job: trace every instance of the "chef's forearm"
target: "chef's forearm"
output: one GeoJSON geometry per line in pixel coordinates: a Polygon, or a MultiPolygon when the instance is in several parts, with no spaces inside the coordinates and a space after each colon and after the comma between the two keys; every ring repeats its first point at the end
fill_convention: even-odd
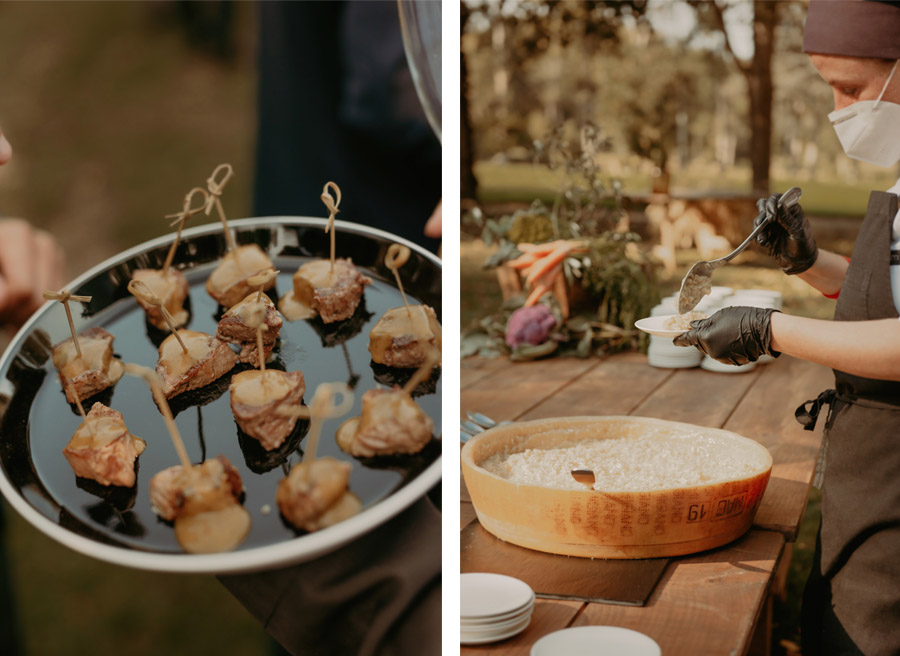
{"type": "Polygon", "coordinates": [[[793,316],[776,312],[771,315],[772,348],[785,354],[822,364],[854,375],[884,380],[900,380],[900,321],[893,319],[849,322],[820,320],[793,316]]]}
{"type": "Polygon", "coordinates": [[[819,249],[816,261],[812,267],[796,276],[827,296],[833,296],[840,292],[849,263],[846,258],[831,252],[819,249]]]}

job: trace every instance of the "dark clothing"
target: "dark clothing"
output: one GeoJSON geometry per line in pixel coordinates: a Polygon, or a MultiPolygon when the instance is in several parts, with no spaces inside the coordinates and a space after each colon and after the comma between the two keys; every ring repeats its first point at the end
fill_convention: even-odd
{"type": "Polygon", "coordinates": [[[435,250],[439,242],[423,236],[423,226],[441,198],[441,147],[428,124],[417,97],[403,49],[396,1],[384,2],[266,2],[259,5],[261,28],[259,59],[259,118],[254,208],[256,216],[281,215],[328,216],[319,197],[326,182],[335,181],[344,195],[337,218],[383,229],[435,250]]]}
{"type": "Polygon", "coordinates": [[[220,580],[277,641],[295,656],[331,656],[335,655],[382,656],[441,653],[441,515],[427,498],[422,498],[405,512],[369,533],[332,553],[308,563],[273,571],[242,575],[220,576],[220,580]]]}
{"type": "MultiPolygon", "coordinates": [[[[821,528],[813,570],[804,595],[804,653],[829,655],[862,654],[869,656],[884,656],[900,654],[900,469],[900,382],[864,378],[835,370],[836,387],[825,429],[826,449],[821,528]]],[[[889,273],[891,227],[898,208],[898,198],[893,194],[873,191],[835,311],[836,321],[859,321],[898,317],[893,301],[889,273]]]]}

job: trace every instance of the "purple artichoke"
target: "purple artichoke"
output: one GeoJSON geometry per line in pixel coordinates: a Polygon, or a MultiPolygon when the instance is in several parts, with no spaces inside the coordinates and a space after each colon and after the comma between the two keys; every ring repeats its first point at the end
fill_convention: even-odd
{"type": "Polygon", "coordinates": [[[548,339],[550,332],[556,325],[556,319],[549,308],[545,305],[540,304],[530,307],[523,307],[514,311],[508,320],[505,339],[508,346],[513,349],[524,344],[537,345],[543,343],[548,339]]]}

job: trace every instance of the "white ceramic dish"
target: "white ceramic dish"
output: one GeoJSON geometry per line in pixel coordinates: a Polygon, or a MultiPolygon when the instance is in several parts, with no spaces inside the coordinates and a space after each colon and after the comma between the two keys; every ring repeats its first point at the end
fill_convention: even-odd
{"type": "Polygon", "coordinates": [[[607,626],[580,626],[557,631],[544,636],[531,647],[531,656],[661,656],[662,652],[660,646],[650,637],[639,632],[621,627],[607,626]]]}
{"type": "Polygon", "coordinates": [[[460,575],[460,617],[466,619],[498,619],[513,613],[520,612],[534,604],[535,593],[524,581],[509,576],[490,573],[465,573],[460,575]]]}
{"type": "Polygon", "coordinates": [[[524,631],[530,624],[531,618],[530,614],[518,624],[508,629],[504,629],[488,634],[477,634],[462,630],[460,634],[460,643],[473,645],[478,644],[486,644],[510,638],[524,631]]]}
{"type": "Polygon", "coordinates": [[[649,317],[636,321],[634,325],[639,329],[645,332],[658,337],[673,338],[687,331],[683,329],[671,329],[665,327],[666,322],[678,315],[670,314],[649,317]]]}

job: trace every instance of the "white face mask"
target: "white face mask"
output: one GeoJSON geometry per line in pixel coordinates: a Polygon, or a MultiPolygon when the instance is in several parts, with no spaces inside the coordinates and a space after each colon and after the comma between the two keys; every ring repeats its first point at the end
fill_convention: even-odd
{"type": "Polygon", "coordinates": [[[895,64],[877,100],[873,101],[860,101],[842,109],[830,113],[828,117],[834,128],[845,152],[849,157],[884,167],[890,167],[900,161],[900,105],[890,102],[881,102],[882,98],[897,68],[898,60],[895,64]]]}

